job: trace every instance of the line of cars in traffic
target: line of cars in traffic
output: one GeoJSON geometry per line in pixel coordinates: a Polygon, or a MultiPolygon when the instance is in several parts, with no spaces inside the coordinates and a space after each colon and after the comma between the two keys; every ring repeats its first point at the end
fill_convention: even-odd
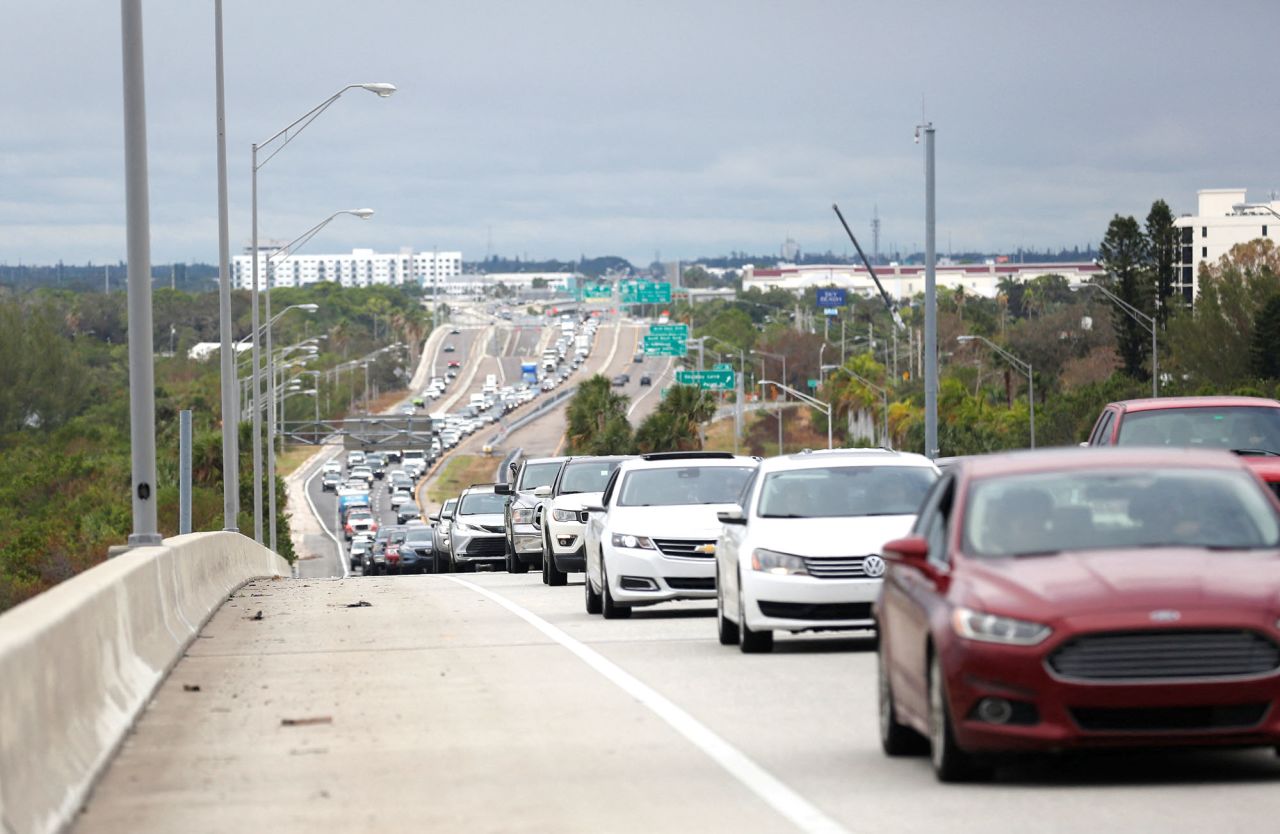
{"type": "Polygon", "coordinates": [[[1280,401],[1245,398],[1163,398],[1109,404],[1084,445],[1113,448],[1055,449],[953,459],[944,471],[923,456],[879,449],[815,451],[760,460],[723,453],[680,452],[621,458],[526,459],[514,467],[509,483],[474,485],[434,516],[433,547],[441,569],[472,569],[483,564],[522,572],[540,564],[546,585],[564,585],[569,572],[583,571],[585,611],[623,620],[637,607],[684,599],[715,599],[718,641],[750,653],[770,651],[777,632],[865,629],[876,639],[879,736],[886,756],[927,754],[939,780],[982,780],[1011,755],[1093,748],[1280,745],[1280,401]]]}

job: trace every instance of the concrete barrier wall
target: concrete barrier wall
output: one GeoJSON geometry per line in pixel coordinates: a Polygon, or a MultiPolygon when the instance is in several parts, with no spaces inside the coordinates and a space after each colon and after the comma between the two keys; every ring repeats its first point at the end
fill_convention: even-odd
{"type": "Polygon", "coordinates": [[[0,830],[6,834],[57,832],[71,823],[95,782],[153,693],[199,631],[229,594],[254,577],[291,575],[287,562],[252,540],[235,532],[195,533],[168,539],[163,547],[139,548],[86,571],[0,616],[0,830]]]}

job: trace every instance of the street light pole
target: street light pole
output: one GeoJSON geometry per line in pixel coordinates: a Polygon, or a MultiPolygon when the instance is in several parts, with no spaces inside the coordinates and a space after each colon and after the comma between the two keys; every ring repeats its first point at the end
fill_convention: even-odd
{"type": "MultiPolygon", "coordinates": [[[[268,439],[267,454],[268,508],[269,546],[274,553],[277,544],[276,527],[275,439],[276,405],[272,345],[271,288],[275,266],[287,259],[299,247],[306,243],[335,218],[343,214],[348,214],[367,220],[374,212],[366,208],[334,212],[290,243],[273,253],[267,260],[266,314],[268,321],[265,332],[267,363],[268,439]],[[275,264],[271,263],[273,258],[277,259],[275,264]]],[[[292,305],[313,312],[317,306],[312,304],[292,305]]]]}
{"type": "Polygon", "coordinates": [[[222,435],[224,531],[238,532],[239,495],[238,404],[235,399],[238,393],[235,388],[236,371],[232,345],[232,319],[229,242],[228,197],[225,122],[222,10],[222,0],[214,0],[215,23],[216,106],[219,254],[219,309],[222,435]]]}
{"type": "Polygon", "coordinates": [[[127,538],[130,546],[159,545],[163,540],[158,530],[155,494],[156,473],[154,383],[147,149],[141,0],[121,0],[125,166],[126,180],[129,333],[128,342],[130,393],[131,464],[133,532],[127,538]]]}
{"type": "Polygon", "coordinates": [[[882,438],[889,449],[894,447],[889,433],[888,408],[888,390],[877,385],[848,368],[843,366],[829,366],[823,366],[823,370],[833,370],[838,373],[843,371],[857,381],[880,394],[882,398],[883,408],[882,438]]]}
{"type": "Polygon", "coordinates": [[[1117,305],[1124,312],[1150,332],[1152,343],[1152,398],[1158,397],[1158,349],[1156,321],[1154,317],[1146,314],[1110,291],[1103,285],[1091,282],[1081,282],[1068,285],[1070,289],[1093,288],[1100,291],[1117,305]]]}
{"type": "MultiPolygon", "coordinates": [[[[778,455],[784,454],[783,408],[779,400],[777,408],[778,432],[778,455]]],[[[787,379],[786,366],[786,355],[756,350],[750,351],[757,355],[780,359],[783,371],[783,379],[784,383],[787,379]]],[[[780,391],[787,391],[791,390],[785,384],[778,385],[780,391]]],[[[763,375],[763,364],[762,366],[762,377],[763,375]]],[[[757,385],[762,384],[757,381],[757,385]]]]}
{"type": "MultiPolygon", "coordinates": [[[[381,82],[346,85],[324,101],[261,143],[251,145],[251,239],[252,257],[254,352],[255,399],[260,391],[262,372],[257,336],[258,326],[259,258],[257,188],[258,171],[295,138],[313,121],[349,89],[363,88],[383,98],[391,95],[397,90],[393,84],[381,82]],[[270,146],[283,136],[283,141],[261,162],[257,161],[259,150],[270,146]]],[[[255,408],[254,430],[254,463],[255,539],[262,544],[261,497],[262,464],[261,445],[261,420],[255,408]]],[[[270,288],[268,285],[265,302],[265,316],[270,320],[270,288]]],[[[268,404],[273,407],[271,392],[268,392],[268,404]]],[[[268,355],[270,351],[270,331],[268,327],[268,355]]],[[[272,510],[271,516],[273,528],[275,515],[272,510]]],[[[274,489],[274,476],[272,472],[271,485],[274,489]]],[[[275,550],[275,544],[272,540],[270,549],[275,550]]]]}
{"type": "Polygon", "coordinates": [[[937,397],[938,393],[936,273],[935,153],[935,130],[931,122],[916,127],[916,139],[922,130],[925,137],[925,178],[926,190],[925,257],[926,261],[925,294],[925,369],[925,455],[932,459],[938,457],[937,397]]]}
{"type": "Polygon", "coordinates": [[[1036,448],[1035,433],[1035,414],[1033,369],[1031,364],[1017,357],[985,337],[976,335],[961,335],[957,337],[957,342],[966,343],[977,340],[985,344],[1011,364],[1025,372],[1028,378],[1028,389],[1030,432],[1030,448],[1036,448]]]}
{"type": "Polygon", "coordinates": [[[774,380],[763,379],[756,384],[761,386],[771,384],[783,391],[792,394],[802,401],[825,412],[827,416],[828,432],[827,430],[828,450],[833,448],[831,417],[832,411],[831,405],[774,380]]]}

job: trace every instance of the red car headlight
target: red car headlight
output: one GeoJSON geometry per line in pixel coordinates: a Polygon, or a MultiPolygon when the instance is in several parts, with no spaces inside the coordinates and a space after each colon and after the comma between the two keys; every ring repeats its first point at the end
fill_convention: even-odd
{"type": "Polygon", "coordinates": [[[1041,643],[1053,633],[1049,626],[1039,623],[1011,618],[965,608],[957,608],[952,614],[952,623],[955,633],[962,638],[984,642],[1023,646],[1032,646],[1041,643]]]}

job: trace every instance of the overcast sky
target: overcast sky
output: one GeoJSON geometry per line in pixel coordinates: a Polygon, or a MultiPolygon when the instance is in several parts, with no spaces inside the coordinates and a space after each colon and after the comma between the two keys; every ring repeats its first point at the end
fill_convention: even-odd
{"type": "MultiPolygon", "coordinates": [[[[922,113],[937,126],[939,250],[992,250],[1097,243],[1114,212],[1144,215],[1155,197],[1167,199],[1176,214],[1194,212],[1197,188],[1247,187],[1255,199],[1280,186],[1275,163],[1280,130],[1272,61],[1280,7],[1274,0],[1228,2],[878,2],[798,0],[603,0],[440,3],[394,0],[224,0],[232,249],[240,252],[250,235],[250,149],[347,83],[390,80],[400,88],[389,100],[351,90],[259,174],[261,236],[290,240],[338,208],[373,207],[374,219],[338,218],[307,249],[342,252],[356,246],[460,249],[468,260],[493,252],[534,258],[616,254],[641,262],[740,251],[777,252],[788,235],[809,252],[847,249],[829,205],[837,200],[868,250],[873,206],[882,218],[882,251],[920,247],[923,240],[923,149],[911,140],[922,113]]],[[[6,2],[0,60],[0,263],[113,262],[125,255],[119,3],[105,0],[6,2]]],[[[144,1],[153,262],[217,260],[212,0],[144,1]]]]}

